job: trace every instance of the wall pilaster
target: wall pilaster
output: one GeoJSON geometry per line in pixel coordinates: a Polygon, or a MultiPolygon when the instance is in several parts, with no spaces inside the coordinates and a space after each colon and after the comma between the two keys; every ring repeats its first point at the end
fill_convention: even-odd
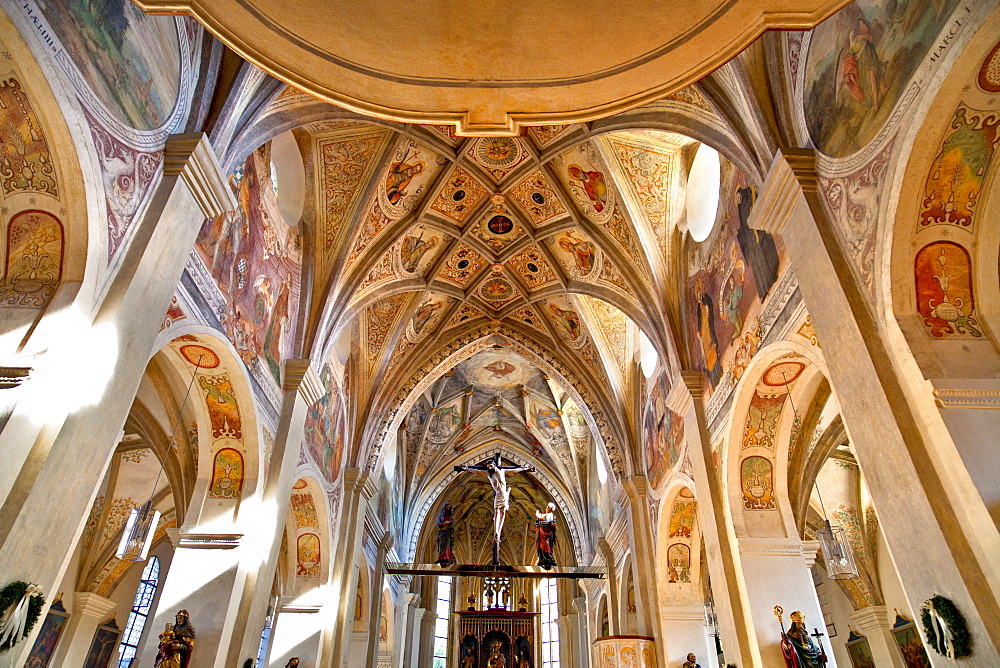
{"type": "Polygon", "coordinates": [[[802,149],[783,149],[776,154],[765,184],[750,217],[750,226],[782,236],[823,351],[832,385],[840,401],[843,419],[879,516],[881,527],[897,570],[905,575],[902,586],[912,610],[937,593],[946,595],[965,613],[982,664],[1000,664],[1000,569],[996,529],[955,448],[937,447],[923,430],[921,417],[910,403],[893,357],[904,353],[889,346],[818,192],[815,151],[802,149]]]}

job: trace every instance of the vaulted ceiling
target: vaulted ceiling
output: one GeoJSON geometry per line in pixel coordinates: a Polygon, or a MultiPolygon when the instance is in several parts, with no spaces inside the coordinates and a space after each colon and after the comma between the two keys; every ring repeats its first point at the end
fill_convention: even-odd
{"type": "Polygon", "coordinates": [[[648,130],[593,135],[585,125],[534,127],[517,137],[460,138],[447,125],[402,131],[380,125],[350,121],[322,121],[294,131],[305,158],[309,200],[304,219],[313,226],[313,299],[307,322],[308,349],[326,350],[349,335],[355,347],[351,377],[359,417],[357,442],[382,442],[432,376],[441,375],[450,356],[493,333],[504,337],[501,344],[543,366],[576,392],[581,408],[606,443],[614,467],[620,469],[635,438],[630,399],[641,330],[661,356],[670,357],[674,348],[667,302],[679,221],[683,221],[685,176],[698,143],[679,134],[648,130]]]}

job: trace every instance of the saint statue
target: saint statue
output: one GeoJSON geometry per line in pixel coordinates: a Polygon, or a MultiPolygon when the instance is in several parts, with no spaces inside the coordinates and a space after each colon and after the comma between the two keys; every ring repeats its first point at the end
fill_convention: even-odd
{"type": "Polygon", "coordinates": [[[155,668],[189,668],[196,635],[193,627],[190,623],[187,610],[183,609],[177,612],[175,616],[175,623],[172,625],[168,623],[163,633],[159,635],[158,653],[154,663],[155,668]]]}
{"type": "Polygon", "coordinates": [[[506,660],[502,653],[501,654],[499,643],[494,645],[488,664],[488,668],[506,668],[506,660]]]}
{"type": "Polygon", "coordinates": [[[696,655],[693,653],[687,653],[687,660],[682,666],[682,668],[700,668],[700,664],[696,663],[696,655]]]}
{"type": "Polygon", "coordinates": [[[498,451],[492,459],[483,466],[469,466],[459,465],[455,466],[455,471],[471,471],[485,473],[489,480],[494,491],[494,542],[493,557],[494,565],[499,565],[499,546],[506,514],[509,507],[509,501],[510,491],[506,482],[506,473],[534,472],[534,467],[502,466],[501,461],[501,456],[498,451]]]}
{"type": "Polygon", "coordinates": [[[455,560],[453,551],[454,545],[454,522],[451,503],[446,501],[437,519],[438,533],[437,545],[438,551],[438,556],[436,563],[443,567],[454,564],[455,560]]]}
{"type": "Polygon", "coordinates": [[[285,668],[298,668],[300,661],[298,657],[292,657],[286,664],[285,668]]]}
{"type": "Polygon", "coordinates": [[[474,648],[469,646],[463,647],[463,656],[461,666],[461,668],[474,668],[475,664],[475,659],[474,648]]]}
{"type": "Polygon", "coordinates": [[[544,512],[536,510],[536,544],[539,566],[547,570],[556,565],[554,554],[556,539],[556,527],[555,504],[550,502],[546,507],[544,512]]]}
{"type": "Polygon", "coordinates": [[[787,632],[782,633],[781,649],[787,668],[825,668],[827,661],[827,657],[822,649],[810,635],[806,626],[804,616],[799,610],[791,613],[790,618],[792,623],[787,632]]]}

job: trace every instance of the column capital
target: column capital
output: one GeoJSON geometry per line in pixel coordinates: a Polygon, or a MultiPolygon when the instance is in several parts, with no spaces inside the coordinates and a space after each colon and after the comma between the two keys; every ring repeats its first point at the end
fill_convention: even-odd
{"type": "Polygon", "coordinates": [[[648,480],[645,476],[636,475],[621,479],[622,488],[629,499],[636,502],[643,501],[647,498],[650,492],[650,488],[648,480]]]}
{"type": "Polygon", "coordinates": [[[781,234],[793,212],[800,202],[800,196],[804,193],[818,193],[818,177],[816,173],[816,152],[811,149],[783,148],[776,152],[762,190],[751,212],[748,223],[751,228],[762,230],[772,234],[781,234]]]}
{"type": "MultiPolygon", "coordinates": [[[[343,486],[344,494],[359,493],[363,494],[369,481],[370,476],[369,471],[353,467],[344,468],[343,474],[344,478],[343,486]]],[[[373,494],[366,498],[372,498],[373,494]]]]}
{"type": "Polygon", "coordinates": [[[820,542],[817,540],[804,540],[802,543],[802,554],[808,568],[811,568],[816,562],[820,548],[820,542]]]}
{"type": "Polygon", "coordinates": [[[104,618],[115,610],[117,603],[92,592],[74,592],[73,607],[73,612],[86,616],[100,618],[104,618]]]}
{"type": "Polygon", "coordinates": [[[693,373],[702,376],[701,372],[691,372],[681,371],[681,382],[673,384],[666,398],[666,404],[669,409],[680,415],[684,415],[692,405],[695,396],[701,397],[703,392],[700,380],[691,378],[692,384],[696,385],[695,390],[688,386],[688,380],[683,374],[693,373]]]}
{"type": "Polygon", "coordinates": [[[858,610],[849,615],[849,619],[858,626],[859,629],[864,632],[881,632],[889,629],[890,625],[888,611],[885,606],[869,606],[858,610]]]}
{"type": "Polygon", "coordinates": [[[312,406],[322,397],[324,392],[321,380],[313,368],[310,359],[290,359],[285,361],[283,387],[284,391],[298,391],[302,396],[307,406],[312,406]]]}
{"type": "Polygon", "coordinates": [[[681,381],[691,397],[700,398],[704,398],[704,387],[705,375],[703,371],[697,370],[686,370],[680,372],[681,381]]]}
{"type": "Polygon", "coordinates": [[[206,134],[202,132],[171,134],[165,143],[163,176],[179,176],[185,182],[206,218],[213,218],[236,208],[236,200],[226,181],[225,176],[206,134]]]}
{"type": "Polygon", "coordinates": [[[416,593],[408,592],[404,594],[404,605],[413,608],[418,608],[420,603],[420,595],[416,593]]]}

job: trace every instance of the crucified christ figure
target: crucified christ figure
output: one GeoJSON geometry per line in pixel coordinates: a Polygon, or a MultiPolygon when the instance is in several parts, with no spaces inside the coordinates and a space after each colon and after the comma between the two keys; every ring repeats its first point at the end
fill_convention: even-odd
{"type": "Polygon", "coordinates": [[[471,466],[455,465],[455,471],[468,471],[486,473],[494,491],[494,530],[493,565],[499,565],[499,546],[506,514],[509,507],[509,500],[510,492],[506,480],[506,473],[534,472],[536,468],[529,466],[505,466],[501,464],[501,456],[498,451],[490,462],[479,466],[471,466]]]}

